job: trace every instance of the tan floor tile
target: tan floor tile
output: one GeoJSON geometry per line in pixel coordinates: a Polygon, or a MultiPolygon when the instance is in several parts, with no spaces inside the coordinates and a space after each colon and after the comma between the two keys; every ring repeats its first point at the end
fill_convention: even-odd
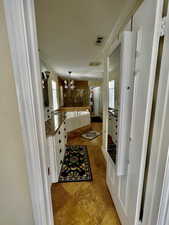
{"type": "MultiPolygon", "coordinates": [[[[101,150],[102,140],[101,136],[91,141],[87,141],[79,137],[73,138],[68,140],[68,144],[77,145],[88,145],[88,150],[89,156],[93,177],[93,181],[91,182],[68,183],[58,184],[54,184],[52,187],[52,196],[53,206],[55,225],[121,225],[111,197],[106,184],[106,173],[105,162],[101,150]]],[[[92,128],[98,131],[101,131],[101,123],[92,123],[92,128]]]]}

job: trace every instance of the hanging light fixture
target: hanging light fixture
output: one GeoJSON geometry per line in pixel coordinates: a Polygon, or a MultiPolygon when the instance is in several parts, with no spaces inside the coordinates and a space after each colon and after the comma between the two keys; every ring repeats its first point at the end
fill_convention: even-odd
{"type": "Polygon", "coordinates": [[[75,88],[74,81],[75,80],[71,80],[71,75],[72,71],[67,72],[69,73],[69,77],[68,80],[64,80],[64,85],[65,89],[68,89],[69,88],[73,90],[75,88]]]}
{"type": "Polygon", "coordinates": [[[67,89],[68,89],[68,84],[67,80],[64,80],[64,88],[67,89]]]}

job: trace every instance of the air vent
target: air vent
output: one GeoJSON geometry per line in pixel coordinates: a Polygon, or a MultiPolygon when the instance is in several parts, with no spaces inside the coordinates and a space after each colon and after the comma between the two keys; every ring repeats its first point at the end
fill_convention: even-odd
{"type": "Polygon", "coordinates": [[[90,61],[89,66],[94,67],[101,65],[101,62],[91,62],[90,61]]]}
{"type": "Polygon", "coordinates": [[[98,35],[95,43],[97,46],[102,46],[102,45],[104,41],[104,36],[99,35],[99,37],[98,35]]]}

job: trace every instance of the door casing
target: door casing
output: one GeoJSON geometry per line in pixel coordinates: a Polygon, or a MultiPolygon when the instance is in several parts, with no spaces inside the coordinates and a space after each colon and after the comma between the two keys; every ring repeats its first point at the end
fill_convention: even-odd
{"type": "Polygon", "coordinates": [[[41,78],[39,57],[37,37],[35,17],[34,0],[4,0],[5,15],[6,19],[8,36],[9,40],[9,45],[11,53],[11,58],[13,67],[13,71],[16,88],[18,103],[21,125],[27,167],[30,191],[34,221],[35,225],[54,225],[49,180],[47,162],[47,148],[44,119],[44,111],[42,93],[41,78]]]}

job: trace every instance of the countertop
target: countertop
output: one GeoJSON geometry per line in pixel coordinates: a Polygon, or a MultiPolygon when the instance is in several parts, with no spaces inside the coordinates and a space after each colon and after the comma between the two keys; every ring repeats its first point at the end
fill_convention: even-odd
{"type": "Polygon", "coordinates": [[[59,128],[60,128],[61,124],[66,120],[70,118],[74,118],[85,115],[90,115],[90,112],[88,111],[80,111],[64,112],[56,111],[51,113],[51,119],[49,119],[49,120],[45,122],[46,134],[48,136],[54,136],[59,128]]]}
{"type": "Polygon", "coordinates": [[[90,106],[86,106],[84,107],[62,107],[58,110],[60,111],[65,112],[81,111],[91,111],[91,107],[90,106]]]}

